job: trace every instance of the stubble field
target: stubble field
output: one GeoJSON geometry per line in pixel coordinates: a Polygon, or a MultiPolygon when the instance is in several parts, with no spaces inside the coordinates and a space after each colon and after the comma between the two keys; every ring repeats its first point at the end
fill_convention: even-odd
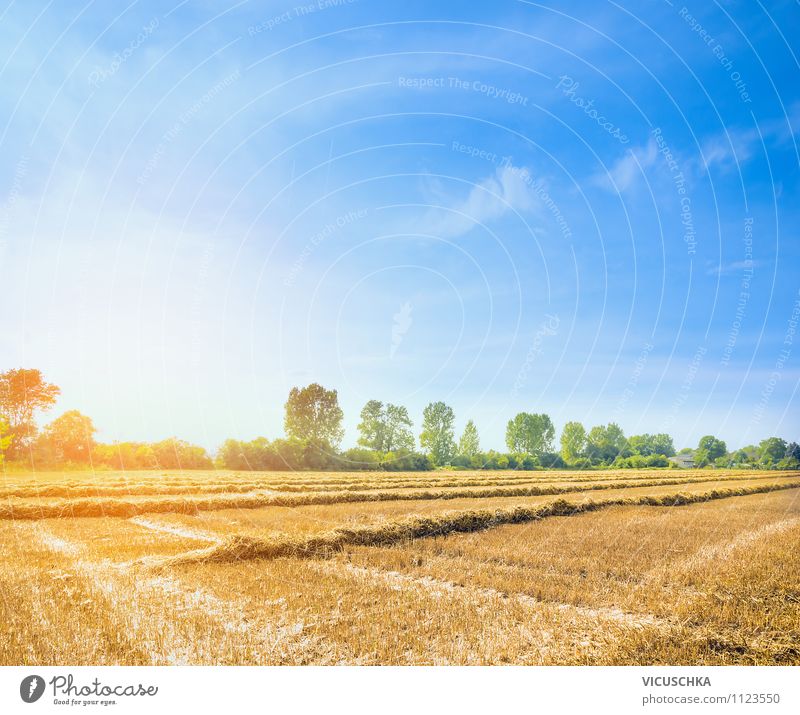
{"type": "Polygon", "coordinates": [[[800,472],[626,471],[616,472],[265,473],[183,472],[4,474],[0,492],[0,665],[190,664],[800,664],[800,472]]]}

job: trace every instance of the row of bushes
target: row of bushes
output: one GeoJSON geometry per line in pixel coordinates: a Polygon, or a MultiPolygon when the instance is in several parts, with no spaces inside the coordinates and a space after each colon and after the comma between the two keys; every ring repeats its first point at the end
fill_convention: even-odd
{"type": "MultiPolygon", "coordinates": [[[[363,448],[354,448],[338,453],[323,444],[279,439],[271,442],[262,437],[249,442],[228,439],[217,455],[217,466],[228,469],[262,471],[289,469],[399,471],[422,471],[434,469],[434,465],[428,455],[406,451],[384,452],[363,448]]],[[[490,451],[469,456],[461,455],[452,458],[448,467],[458,469],[489,470],[519,469],[524,470],[576,468],[584,469],[607,465],[585,458],[568,463],[557,453],[545,453],[540,455],[505,453],[490,451]]],[[[665,455],[618,457],[609,467],[616,468],[670,467],[671,463],[665,455]]]]}
{"type": "Polygon", "coordinates": [[[433,464],[428,456],[410,451],[382,452],[361,448],[355,448],[339,453],[324,442],[307,441],[287,439],[277,439],[271,442],[265,438],[258,438],[248,442],[229,439],[220,448],[216,461],[218,467],[236,470],[266,471],[277,470],[372,470],[395,471],[421,471],[433,469],[433,464]]]}
{"type": "MultiPolygon", "coordinates": [[[[154,443],[124,442],[109,444],[94,443],[87,452],[88,459],[74,460],[76,466],[89,463],[95,468],[106,468],[118,470],[175,469],[211,469],[215,467],[240,471],[312,470],[369,471],[425,471],[434,469],[435,465],[428,455],[404,450],[384,452],[363,448],[353,448],[340,453],[324,442],[293,439],[278,439],[271,441],[262,437],[250,441],[226,440],[213,461],[204,448],[173,438],[154,443]]],[[[619,456],[610,464],[584,457],[566,462],[559,453],[544,453],[540,455],[504,453],[492,450],[470,456],[460,455],[453,457],[447,467],[454,469],[488,470],[587,469],[597,468],[630,469],[676,467],[667,456],[660,454],[619,456]]],[[[63,458],[45,439],[35,441],[29,455],[32,465],[39,469],[66,466],[63,458]]],[[[723,458],[717,459],[713,466],[722,467],[789,469],[799,467],[795,456],[775,463],[751,463],[723,458]]]]}
{"type": "Polygon", "coordinates": [[[634,455],[627,457],[617,457],[611,465],[612,468],[619,469],[638,469],[652,467],[664,467],[677,466],[672,463],[667,456],[659,454],[653,454],[648,456],[634,455]]]}
{"type": "MultiPolygon", "coordinates": [[[[417,471],[426,471],[435,468],[429,455],[403,450],[384,452],[363,448],[354,448],[338,453],[322,443],[278,439],[271,442],[263,437],[247,442],[230,439],[223,444],[217,457],[217,465],[223,469],[260,471],[287,469],[417,471]]],[[[561,456],[555,453],[549,453],[538,456],[526,454],[505,454],[492,451],[471,456],[455,456],[450,461],[450,466],[456,468],[485,470],[560,468],[567,466],[561,456]]]]}
{"type": "Polygon", "coordinates": [[[23,460],[18,463],[26,468],[44,469],[85,468],[88,464],[94,468],[120,470],[144,470],[161,469],[170,470],[193,469],[213,469],[214,463],[204,448],[173,438],[154,443],[134,442],[121,442],[109,444],[99,443],[91,444],[79,458],[64,456],[63,451],[46,439],[39,439],[32,446],[23,460]]]}

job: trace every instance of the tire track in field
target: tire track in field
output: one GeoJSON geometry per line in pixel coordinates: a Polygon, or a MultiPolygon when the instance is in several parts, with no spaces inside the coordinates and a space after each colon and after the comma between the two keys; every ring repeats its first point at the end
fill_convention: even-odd
{"type": "Polygon", "coordinates": [[[758,542],[791,529],[800,525],[800,517],[793,517],[761,526],[738,535],[730,542],[702,548],[693,558],[687,559],[691,563],[686,566],[694,565],[694,562],[703,563],[713,560],[727,560],[739,549],[751,546],[758,542]]]}
{"type": "MultiPolygon", "coordinates": [[[[649,571],[633,589],[638,592],[654,587],[667,588],[664,582],[666,577],[676,574],[686,574],[697,568],[716,562],[725,561],[734,556],[737,550],[754,545],[760,541],[789,530],[800,525],[800,517],[793,517],[762,525],[757,528],[739,534],[726,543],[702,546],[692,555],[667,565],[660,565],[649,571]]],[[[674,584],[668,588],[680,591],[688,597],[694,599],[703,598],[705,592],[689,585],[680,585],[674,584]]]]}
{"type": "MultiPolygon", "coordinates": [[[[557,663],[580,654],[585,665],[602,661],[604,654],[615,649],[618,643],[630,639],[632,632],[645,639],[663,638],[672,633],[677,625],[654,616],[626,613],[618,609],[585,607],[567,603],[539,600],[526,594],[508,594],[492,588],[460,584],[428,576],[417,576],[380,568],[359,566],[337,560],[309,562],[310,566],[324,576],[345,577],[407,593],[416,589],[421,595],[435,599],[452,599],[456,602],[500,618],[503,626],[500,630],[518,641],[521,637],[530,645],[520,660],[526,663],[543,665],[557,663]]],[[[502,638],[495,643],[490,639],[489,646],[493,655],[491,663],[506,662],[501,655],[504,649],[502,638]]]]}
{"type": "MultiPolygon", "coordinates": [[[[311,567],[322,575],[347,576],[374,584],[378,583],[400,592],[413,588],[421,589],[427,596],[435,598],[449,597],[474,599],[490,603],[498,601],[517,604],[527,609],[534,609],[538,615],[545,610],[557,609],[574,618],[588,620],[593,628],[599,622],[610,622],[619,626],[636,629],[653,628],[663,631],[671,630],[675,624],[655,616],[625,612],[620,609],[604,607],[595,608],[560,602],[541,600],[526,594],[516,593],[510,594],[489,587],[465,586],[428,576],[414,576],[396,571],[356,565],[335,560],[310,562],[311,567]]],[[[207,542],[217,541],[216,537],[206,537],[207,542]]],[[[203,538],[196,535],[192,538],[203,538]]]]}
{"type": "Polygon", "coordinates": [[[581,606],[563,602],[543,600],[521,593],[509,593],[492,588],[472,585],[463,586],[457,583],[429,576],[417,576],[392,570],[361,566],[336,560],[313,562],[313,568],[323,573],[341,576],[345,574],[358,579],[382,584],[394,590],[402,591],[411,588],[418,588],[434,598],[450,597],[489,601],[513,602],[527,608],[531,608],[540,612],[545,609],[556,609],[575,616],[591,620],[594,626],[599,621],[610,621],[622,626],[633,628],[655,628],[665,631],[674,628],[675,624],[665,619],[647,614],[637,614],[623,611],[617,608],[581,606]]]}
{"type": "Polygon", "coordinates": [[[142,517],[135,517],[128,520],[129,522],[153,531],[172,535],[184,538],[197,540],[212,543],[218,543],[222,540],[219,536],[206,531],[159,522],[142,517]]]}
{"type": "MultiPolygon", "coordinates": [[[[71,566],[89,581],[109,604],[114,623],[127,630],[129,640],[141,647],[149,656],[151,665],[185,665],[215,662],[215,652],[207,647],[210,642],[220,650],[220,644],[210,640],[210,627],[221,629],[234,643],[243,641],[243,656],[246,662],[268,663],[299,659],[306,648],[315,645],[313,637],[303,636],[306,627],[303,622],[255,625],[243,616],[245,604],[236,600],[224,600],[201,588],[186,588],[179,580],[164,574],[153,575],[145,574],[128,563],[116,563],[106,559],[96,561],[89,559],[86,545],[56,536],[42,524],[28,526],[28,531],[40,544],[53,553],[68,558],[71,566]],[[197,638],[198,632],[204,634],[206,638],[197,638]]],[[[185,538],[173,531],[172,536],[185,538]]]]}

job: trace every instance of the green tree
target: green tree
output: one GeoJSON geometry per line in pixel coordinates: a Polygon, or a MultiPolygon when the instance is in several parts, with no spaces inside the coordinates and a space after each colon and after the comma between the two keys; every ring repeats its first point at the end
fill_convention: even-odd
{"type": "Polygon", "coordinates": [[[555,434],[555,429],[549,416],[545,414],[532,414],[523,412],[518,414],[508,422],[506,432],[506,444],[510,452],[533,454],[538,456],[544,453],[553,451],[552,445],[555,434]]]}
{"type": "Polygon", "coordinates": [[[651,434],[644,434],[631,436],[628,440],[628,447],[633,454],[642,456],[661,455],[669,457],[676,455],[672,437],[665,433],[651,434]]]}
{"type": "Polygon", "coordinates": [[[777,468],[784,469],[798,469],[800,466],[800,446],[795,441],[787,444],[783,458],[776,464],[777,468]]]}
{"type": "Polygon", "coordinates": [[[287,436],[295,439],[338,447],[344,435],[342,425],[343,413],[338,403],[337,390],[327,390],[316,382],[304,388],[292,388],[285,406],[285,414],[284,425],[287,436]]]}
{"type": "Polygon", "coordinates": [[[52,454],[58,462],[82,463],[89,463],[95,447],[94,435],[97,431],[91,419],[77,410],[70,410],[54,420],[43,429],[42,439],[52,450],[52,454]]]}
{"type": "Polygon", "coordinates": [[[706,435],[701,438],[699,442],[698,447],[694,454],[695,465],[699,467],[706,466],[713,463],[718,459],[727,454],[727,447],[724,441],[718,439],[711,435],[706,435]]]}
{"type": "Polygon", "coordinates": [[[572,462],[584,456],[586,445],[586,430],[580,422],[572,421],[565,424],[560,438],[561,450],[561,455],[565,462],[572,462]]]}
{"type": "Polygon", "coordinates": [[[614,422],[604,426],[596,426],[591,429],[587,437],[587,452],[589,457],[606,464],[610,464],[619,456],[623,454],[627,447],[627,441],[621,428],[614,422]]]}
{"type": "Polygon", "coordinates": [[[771,467],[779,463],[786,456],[788,446],[785,440],[777,437],[771,437],[761,441],[758,446],[758,460],[765,466],[771,467]]]}
{"type": "Polygon", "coordinates": [[[471,418],[466,425],[459,441],[457,451],[459,455],[471,458],[480,452],[479,435],[476,426],[471,418]]]}
{"type": "Polygon", "coordinates": [[[383,445],[383,452],[396,452],[413,451],[415,447],[415,440],[412,430],[413,424],[407,410],[404,406],[400,406],[388,403],[385,409],[385,423],[383,445]]]}
{"type": "Polygon", "coordinates": [[[406,408],[389,403],[385,405],[377,400],[369,400],[361,412],[361,421],[358,426],[360,434],[358,445],[381,452],[398,451],[413,451],[415,444],[412,429],[412,422],[406,408]]]}
{"type": "Polygon", "coordinates": [[[423,450],[430,455],[433,462],[436,466],[448,463],[455,451],[455,446],[453,425],[455,419],[453,409],[443,402],[439,401],[427,405],[423,412],[423,418],[422,431],[420,435],[420,444],[423,450]]]}
{"type": "Polygon", "coordinates": [[[385,423],[385,412],[383,402],[376,400],[369,400],[365,405],[360,414],[361,420],[357,428],[360,434],[357,441],[360,446],[379,451],[383,451],[385,423]]]}
{"type": "Polygon", "coordinates": [[[213,467],[213,463],[204,448],[173,437],[149,445],[153,459],[160,469],[208,469],[213,467]]]}
{"type": "Polygon", "coordinates": [[[37,431],[33,417],[36,411],[50,409],[55,403],[60,390],[56,385],[46,383],[38,369],[13,369],[0,374],[0,414],[9,425],[11,440],[8,450],[8,456],[17,459],[32,443],[37,431]]]}

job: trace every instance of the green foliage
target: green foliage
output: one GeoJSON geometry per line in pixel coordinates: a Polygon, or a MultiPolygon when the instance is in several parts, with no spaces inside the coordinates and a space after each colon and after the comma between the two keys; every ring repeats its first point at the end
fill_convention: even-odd
{"type": "Polygon", "coordinates": [[[758,447],[758,458],[761,465],[768,468],[773,467],[786,457],[788,446],[785,440],[777,437],[772,437],[761,441],[758,447]]]}
{"type": "Polygon", "coordinates": [[[646,434],[631,436],[628,440],[628,448],[634,455],[638,455],[646,457],[652,455],[662,455],[669,457],[676,455],[672,437],[666,433],[652,434],[644,433],[646,434]]]}
{"type": "Polygon", "coordinates": [[[408,471],[427,470],[433,468],[430,460],[425,455],[403,450],[383,453],[379,451],[360,447],[350,449],[340,454],[333,452],[326,442],[278,439],[272,442],[262,437],[247,442],[228,439],[219,450],[216,461],[218,467],[240,471],[323,470],[342,470],[346,471],[361,470],[408,471]]]}
{"type": "Polygon", "coordinates": [[[353,448],[343,452],[340,458],[341,468],[347,470],[379,470],[381,467],[382,453],[373,449],[359,448],[353,448]]]}
{"type": "Polygon", "coordinates": [[[552,444],[555,434],[555,429],[549,416],[545,414],[520,413],[508,422],[506,432],[506,445],[511,452],[539,455],[552,451],[552,444]]]}
{"type": "MultiPolygon", "coordinates": [[[[163,469],[208,469],[214,466],[205,449],[176,438],[170,438],[153,444],[138,442],[117,442],[109,444],[95,444],[93,451],[92,462],[95,467],[105,467],[116,470],[163,469]]],[[[37,463],[46,464],[57,464],[56,455],[51,452],[38,454],[37,463]]],[[[222,448],[230,447],[236,441],[228,440],[222,448]]]]}
{"type": "Polygon", "coordinates": [[[381,468],[385,471],[426,471],[434,468],[433,460],[427,455],[414,452],[398,451],[396,452],[389,452],[384,455],[381,464],[381,468]]]}
{"type": "Polygon", "coordinates": [[[574,421],[565,423],[560,439],[561,449],[561,455],[564,461],[568,463],[572,463],[583,457],[585,453],[587,442],[587,437],[585,428],[580,422],[574,421]]]}
{"type": "Polygon", "coordinates": [[[424,452],[428,453],[435,465],[443,465],[448,463],[455,453],[455,446],[453,425],[455,420],[454,413],[451,407],[440,401],[427,404],[423,412],[423,420],[422,431],[420,435],[420,444],[424,452]]]}
{"type": "Polygon", "coordinates": [[[538,456],[537,460],[539,466],[545,469],[559,469],[567,466],[559,453],[547,452],[538,456]]]}
{"type": "Polygon", "coordinates": [[[304,388],[293,387],[285,405],[285,415],[284,426],[288,438],[315,444],[325,443],[334,447],[340,443],[344,434],[342,426],[343,413],[338,403],[337,390],[327,390],[316,382],[304,388]]]}
{"type": "Polygon", "coordinates": [[[43,448],[53,455],[54,461],[78,464],[86,464],[90,462],[95,446],[94,435],[97,431],[91,419],[76,410],[72,410],[65,413],[46,426],[40,439],[43,448]]]}
{"type": "MultiPolygon", "coordinates": [[[[158,467],[152,449],[148,444],[136,442],[116,442],[109,444],[96,444],[92,461],[95,466],[104,466],[112,469],[125,470],[148,469],[154,469],[158,467]]],[[[42,455],[41,459],[42,463],[47,464],[53,458],[42,455]]]]}
{"type": "Polygon", "coordinates": [[[0,418],[0,465],[2,465],[5,457],[5,453],[11,443],[12,437],[8,423],[1,415],[0,418]]]}
{"type": "Polygon", "coordinates": [[[539,466],[539,462],[536,456],[529,454],[519,453],[517,454],[510,454],[506,455],[508,460],[508,468],[512,469],[527,470],[531,470],[536,468],[539,466]]]}
{"type": "Polygon", "coordinates": [[[361,420],[357,428],[360,434],[358,440],[358,444],[368,449],[382,451],[384,442],[385,418],[385,410],[382,402],[377,400],[369,400],[365,405],[360,414],[361,420]]]}
{"type": "Polygon", "coordinates": [[[698,445],[698,449],[694,452],[695,466],[702,467],[715,463],[717,459],[724,457],[727,453],[727,447],[724,441],[718,439],[711,435],[706,435],[701,438],[698,445]]]}
{"type": "Polygon", "coordinates": [[[260,437],[248,442],[231,439],[226,440],[218,451],[216,460],[219,466],[239,471],[272,469],[278,463],[272,446],[266,438],[260,437]]]}
{"type": "Polygon", "coordinates": [[[412,430],[413,424],[405,407],[387,403],[386,412],[386,424],[385,437],[383,447],[385,451],[413,451],[415,447],[415,441],[412,430]]]}
{"type": "Polygon", "coordinates": [[[412,422],[405,407],[388,403],[384,406],[382,402],[375,400],[370,400],[361,411],[361,421],[358,426],[360,434],[358,445],[382,452],[401,450],[406,451],[413,451],[415,444],[412,428],[412,422]]]}
{"type": "Polygon", "coordinates": [[[223,444],[217,455],[217,465],[224,468],[243,471],[264,471],[310,469],[323,469],[338,466],[338,457],[325,442],[304,441],[295,439],[277,439],[271,442],[262,436],[249,442],[230,439],[223,444]]]}
{"type": "Polygon", "coordinates": [[[787,445],[784,457],[780,460],[776,466],[780,469],[800,469],[800,446],[796,442],[792,442],[787,445]]]}
{"type": "MultiPolygon", "coordinates": [[[[480,452],[480,448],[478,430],[472,419],[467,422],[458,444],[457,452],[459,456],[469,459],[480,452]]],[[[469,466],[467,464],[462,466],[469,466]]]]}
{"type": "Polygon", "coordinates": [[[594,462],[609,465],[627,449],[627,441],[621,428],[617,424],[612,422],[605,426],[597,426],[592,428],[587,437],[587,454],[594,462]]]}
{"type": "MultiPolygon", "coordinates": [[[[358,447],[339,453],[338,448],[344,434],[337,392],[314,383],[304,388],[292,388],[286,403],[285,426],[287,439],[226,440],[217,452],[216,465],[232,470],[356,470],[415,471],[450,466],[467,469],[530,469],[589,468],[596,465],[624,468],[673,467],[668,458],[676,454],[673,440],[667,433],[642,434],[626,439],[620,426],[614,423],[593,427],[588,434],[580,422],[565,423],[560,440],[560,453],[553,453],[554,427],[548,414],[519,413],[508,423],[506,433],[507,455],[491,450],[482,454],[476,424],[469,419],[456,447],[453,427],[455,419],[452,408],[442,402],[430,403],[424,410],[420,443],[425,454],[416,453],[411,419],[405,407],[371,399],[360,412],[358,447]]],[[[61,390],[44,381],[39,370],[19,369],[0,373],[0,462],[29,454],[37,467],[82,464],[119,469],[207,469],[214,466],[205,449],[174,437],[156,443],[128,442],[97,444],[93,438],[96,430],[90,418],[72,409],[51,422],[36,439],[35,411],[50,409],[61,390]]],[[[696,466],[783,469],[800,469],[800,445],[774,436],[728,454],[725,442],[709,434],[701,438],[697,450],[681,449],[679,455],[693,453],[696,466]]]]}
{"type": "Polygon", "coordinates": [[[626,469],[626,468],[639,469],[653,467],[669,467],[671,463],[667,456],[660,454],[653,454],[647,455],[635,454],[628,457],[617,457],[612,464],[613,468],[626,469]]]}
{"type": "Polygon", "coordinates": [[[213,464],[205,449],[173,437],[148,445],[152,451],[152,456],[159,469],[207,469],[212,468],[213,464]]]}
{"type": "Polygon", "coordinates": [[[560,454],[549,452],[538,455],[519,453],[510,453],[504,454],[491,450],[489,452],[476,454],[468,462],[459,460],[458,463],[473,469],[500,470],[507,469],[527,470],[546,469],[557,469],[567,467],[560,454]]]}

